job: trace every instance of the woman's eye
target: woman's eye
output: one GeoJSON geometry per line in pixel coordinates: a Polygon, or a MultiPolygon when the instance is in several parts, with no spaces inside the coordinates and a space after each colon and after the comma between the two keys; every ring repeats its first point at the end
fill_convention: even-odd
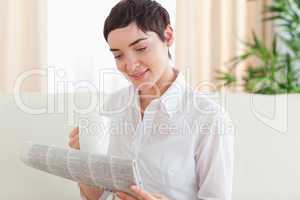
{"type": "Polygon", "coordinates": [[[144,48],[138,48],[137,51],[143,51],[147,49],[147,47],[142,47],[144,48]]]}
{"type": "Polygon", "coordinates": [[[121,55],[117,55],[113,57],[116,59],[119,59],[123,56],[121,55]]]}

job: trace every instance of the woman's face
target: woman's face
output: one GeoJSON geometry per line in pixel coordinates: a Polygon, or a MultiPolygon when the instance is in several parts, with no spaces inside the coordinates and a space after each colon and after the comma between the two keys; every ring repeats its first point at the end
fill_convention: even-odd
{"type": "Polygon", "coordinates": [[[126,27],[117,29],[110,32],[108,36],[108,43],[113,54],[115,58],[116,64],[118,69],[129,81],[133,83],[135,87],[141,89],[145,87],[150,88],[162,78],[166,70],[170,68],[168,53],[169,46],[171,46],[173,42],[173,31],[169,26],[165,31],[166,42],[161,41],[158,35],[154,32],[149,31],[145,33],[137,27],[135,23],[132,23],[126,27]]]}

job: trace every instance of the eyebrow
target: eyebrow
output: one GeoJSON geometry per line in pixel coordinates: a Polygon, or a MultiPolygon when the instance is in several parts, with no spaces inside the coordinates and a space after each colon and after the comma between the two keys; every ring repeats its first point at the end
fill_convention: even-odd
{"type": "MultiPolygon", "coordinates": [[[[145,38],[141,38],[136,40],[133,42],[129,44],[129,48],[130,47],[140,42],[141,41],[148,39],[146,36],[145,38]]],[[[116,51],[120,51],[120,49],[116,49],[112,48],[109,50],[113,52],[116,51]]]]}

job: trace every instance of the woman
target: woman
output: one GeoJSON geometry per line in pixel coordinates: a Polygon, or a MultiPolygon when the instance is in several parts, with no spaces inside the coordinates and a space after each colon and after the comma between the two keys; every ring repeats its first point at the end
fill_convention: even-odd
{"type": "MultiPolygon", "coordinates": [[[[150,0],[122,0],[112,9],[105,22],[104,29],[104,36],[115,58],[118,70],[131,82],[131,86],[115,93],[105,105],[106,111],[117,115],[123,119],[122,124],[131,124],[133,129],[122,128],[118,134],[111,134],[108,154],[136,159],[143,182],[145,191],[133,186],[132,190],[142,199],[149,200],[164,199],[191,200],[198,199],[205,200],[212,199],[227,200],[231,199],[233,159],[233,130],[230,120],[220,107],[211,100],[188,87],[185,83],[181,73],[173,68],[169,49],[174,41],[174,33],[171,26],[168,12],[157,2],[150,0]]],[[[87,199],[106,199],[108,192],[98,188],[93,188],[80,183],[81,194],[87,199]]],[[[73,148],[79,149],[78,127],[71,132],[69,145],[73,148]]],[[[119,199],[134,199],[124,193],[117,193],[119,199]]]]}

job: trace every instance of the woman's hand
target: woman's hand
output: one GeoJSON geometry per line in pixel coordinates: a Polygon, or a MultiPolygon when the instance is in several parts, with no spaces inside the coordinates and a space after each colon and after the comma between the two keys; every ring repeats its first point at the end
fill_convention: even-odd
{"type": "MultiPolygon", "coordinates": [[[[140,189],[136,186],[132,186],[131,188],[134,193],[140,198],[138,199],[145,200],[170,200],[162,195],[156,194],[151,194],[146,191],[140,189]]],[[[118,197],[122,200],[136,200],[136,199],[126,194],[127,193],[119,192],[121,193],[117,193],[118,197]]]]}
{"type": "Polygon", "coordinates": [[[79,128],[77,127],[75,128],[71,131],[71,132],[69,136],[69,145],[71,148],[79,150],[80,149],[79,138],[79,128]]]}

